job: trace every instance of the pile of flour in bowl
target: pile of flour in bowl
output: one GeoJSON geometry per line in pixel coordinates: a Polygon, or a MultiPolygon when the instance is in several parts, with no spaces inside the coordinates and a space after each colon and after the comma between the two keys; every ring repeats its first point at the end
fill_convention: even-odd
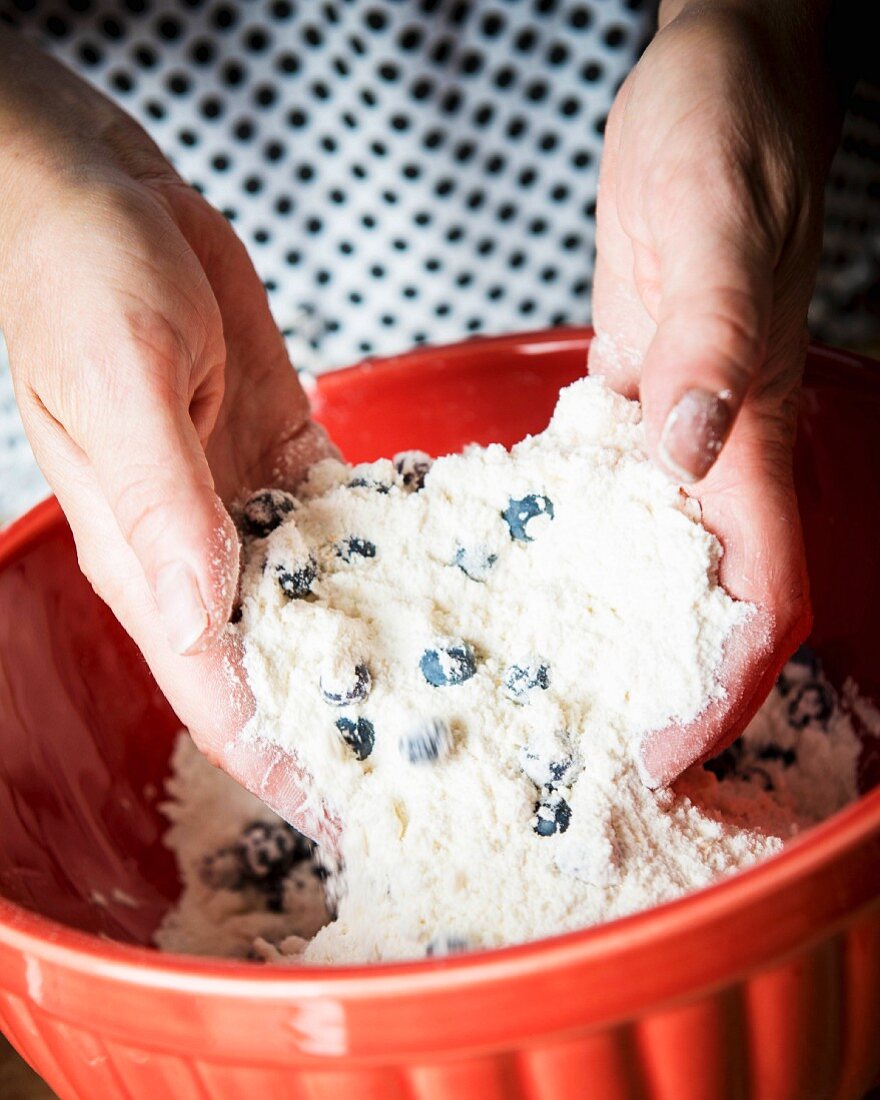
{"type": "Polygon", "coordinates": [[[279,824],[212,850],[183,829],[188,795],[180,781],[173,790],[174,846],[187,884],[180,910],[167,919],[157,941],[166,949],[203,950],[209,936],[188,932],[187,903],[197,919],[200,897],[233,895],[247,907],[263,955],[281,951],[314,963],[410,958],[528,940],[602,921],[659,903],[777,851],[785,837],[854,799],[857,738],[829,704],[828,688],[814,675],[777,706],[805,710],[807,721],[780,729],[768,702],[726,777],[695,768],[675,792],[650,792],[639,779],[632,748],[645,732],[693,719],[724,691],[717,677],[726,642],[752,609],[731,599],[716,582],[721,546],[700,524],[698,507],[652,465],[645,452],[639,407],[588,379],[563,391],[550,428],[508,450],[493,445],[435,461],[417,452],[353,468],[329,459],[315,467],[296,498],[271,490],[252,497],[240,517],[245,541],[240,633],[257,710],[243,737],[270,742],[292,752],[311,778],[309,797],[342,823],[340,868],[321,869],[311,847],[279,824]],[[288,871],[301,879],[296,897],[285,892],[288,871]],[[256,931],[260,904],[273,919],[256,931]]]}

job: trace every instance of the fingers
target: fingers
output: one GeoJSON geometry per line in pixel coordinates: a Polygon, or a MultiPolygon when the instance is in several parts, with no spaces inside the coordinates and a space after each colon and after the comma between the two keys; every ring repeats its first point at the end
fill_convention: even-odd
{"type": "Polygon", "coordinates": [[[718,537],[725,549],[719,568],[719,581],[731,595],[754,606],[750,618],[729,638],[718,678],[724,692],[689,727],[673,726],[647,734],[635,754],[643,779],[652,788],[670,783],[692,764],[716,755],[741,733],[767,695],[787,658],[808,637],[811,621],[808,578],[790,459],[795,410],[774,408],[770,403],[751,401],[743,409],[735,433],[718,462],[701,484],[700,500],[704,525],[718,537]]]}
{"type": "Polygon", "coordinates": [[[754,380],[764,366],[773,304],[773,257],[737,232],[721,228],[695,212],[689,220],[693,232],[661,243],[659,263],[662,288],[656,332],[646,351],[641,378],[641,396],[649,445],[665,470],[682,483],[692,483],[705,477],[719,456],[754,380]]]}

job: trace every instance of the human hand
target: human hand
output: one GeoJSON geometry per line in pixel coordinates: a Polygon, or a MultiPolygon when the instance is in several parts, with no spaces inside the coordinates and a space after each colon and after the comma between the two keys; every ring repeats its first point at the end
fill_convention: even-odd
{"type": "Polygon", "coordinates": [[[298,773],[290,760],[271,748],[246,745],[237,737],[254,707],[234,644],[224,632],[237,591],[238,537],[225,505],[250,488],[294,485],[313,461],[333,451],[320,429],[309,420],[309,406],[271,317],[264,291],[243,247],[223,217],[181,180],[142,130],[118,109],[58,65],[7,35],[0,35],[0,192],[0,322],[7,338],[17,398],[34,453],[70,521],[82,570],[139,646],[163,691],[204,752],[296,825],[319,838],[325,823],[302,818],[298,773]]]}
{"type": "Polygon", "coordinates": [[[595,338],[590,351],[590,369],[627,394],[641,398],[649,448],[656,461],[700,503],[704,523],[723,543],[720,581],[732,596],[755,604],[755,614],[730,641],[720,677],[727,692],[692,724],[651,732],[639,747],[639,767],[650,787],[670,783],[690,764],[715,754],[737,737],[764,699],[785,660],[808,633],[811,621],[806,566],[792,475],[792,454],[805,341],[805,323],[820,247],[823,179],[834,141],[833,98],[818,50],[794,16],[787,26],[782,4],[765,26],[747,4],[664,4],[660,31],[620,91],[608,121],[600,180],[594,308],[595,338]]]}

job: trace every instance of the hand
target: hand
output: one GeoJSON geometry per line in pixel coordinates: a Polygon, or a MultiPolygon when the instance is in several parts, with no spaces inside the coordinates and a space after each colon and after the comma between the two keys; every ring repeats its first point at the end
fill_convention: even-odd
{"type": "Polygon", "coordinates": [[[806,568],[792,475],[792,452],[805,341],[805,319],[816,270],[821,235],[822,187],[835,129],[819,52],[776,7],[773,32],[748,14],[748,4],[699,4],[661,12],[661,30],[619,92],[608,122],[600,181],[594,309],[595,336],[589,367],[623,392],[641,397],[649,447],[656,461],[701,503],[704,524],[719,537],[724,550],[719,579],[730,594],[755,605],[754,615],[729,644],[721,676],[727,695],[686,728],[675,726],[649,734],[639,749],[640,770],[650,787],[672,782],[688,765],[714,754],[739,735],[765,697],[785,660],[808,633],[811,621],[806,568]]]}
{"type": "Polygon", "coordinates": [[[324,825],[301,818],[298,774],[288,759],[270,748],[246,747],[236,738],[254,707],[238,655],[224,632],[237,590],[238,537],[225,505],[248,489],[266,485],[293,486],[311,462],[331,451],[323,432],[309,420],[309,406],[270,314],[265,293],[242,245],[223,218],[178,177],[143,131],[117,108],[57,65],[7,36],[0,38],[0,138],[5,152],[0,174],[0,321],[7,337],[17,398],[32,447],[71,524],[82,569],[139,646],[168,699],[207,755],[285,816],[315,837],[324,825]]]}

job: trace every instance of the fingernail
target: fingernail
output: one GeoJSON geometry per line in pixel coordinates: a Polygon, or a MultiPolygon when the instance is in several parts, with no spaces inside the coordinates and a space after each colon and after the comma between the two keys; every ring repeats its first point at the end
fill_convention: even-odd
{"type": "Polygon", "coordinates": [[[177,654],[187,655],[194,651],[209,625],[209,616],[202,600],[195,574],[189,566],[182,562],[174,562],[164,566],[158,573],[155,584],[155,596],[169,644],[177,654]]]}
{"type": "Polygon", "coordinates": [[[669,413],[661,434],[659,449],[660,459],[670,472],[683,482],[692,483],[704,477],[714,464],[727,438],[733,423],[733,411],[730,404],[732,394],[727,390],[716,393],[700,388],[692,388],[685,393],[669,413]]]}

